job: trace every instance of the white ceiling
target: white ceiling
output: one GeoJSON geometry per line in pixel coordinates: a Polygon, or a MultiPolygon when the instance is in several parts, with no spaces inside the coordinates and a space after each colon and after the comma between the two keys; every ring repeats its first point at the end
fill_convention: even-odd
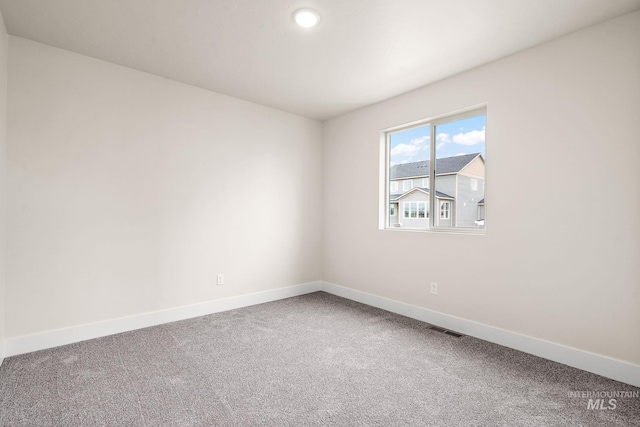
{"type": "Polygon", "coordinates": [[[8,33],[139,70],[315,119],[322,120],[391,97],[585,27],[640,8],[640,0],[0,0],[0,7],[8,33]],[[315,29],[301,29],[292,22],[292,11],[303,6],[313,8],[321,14],[321,23],[315,29]]]}

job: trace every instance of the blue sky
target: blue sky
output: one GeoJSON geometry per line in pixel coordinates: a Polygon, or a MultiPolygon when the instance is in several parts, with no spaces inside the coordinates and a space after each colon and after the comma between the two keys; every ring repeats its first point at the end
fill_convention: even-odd
{"type": "MultiPolygon", "coordinates": [[[[486,116],[482,115],[439,125],[436,128],[436,157],[439,158],[480,152],[485,158],[485,132],[486,116]]],[[[390,137],[390,166],[397,164],[428,160],[430,153],[430,125],[393,133],[390,137]]]]}

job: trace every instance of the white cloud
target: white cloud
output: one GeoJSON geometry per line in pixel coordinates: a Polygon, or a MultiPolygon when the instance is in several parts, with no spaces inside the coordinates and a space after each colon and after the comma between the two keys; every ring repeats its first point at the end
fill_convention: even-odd
{"type": "Polygon", "coordinates": [[[445,133],[439,133],[436,137],[436,141],[441,143],[443,145],[446,143],[452,142],[449,134],[445,133]]]}
{"type": "Polygon", "coordinates": [[[430,137],[428,136],[421,136],[423,137],[416,138],[411,140],[410,143],[417,146],[421,146],[426,143],[428,144],[430,137]]]}
{"type": "Polygon", "coordinates": [[[402,156],[408,159],[404,161],[405,164],[408,160],[414,157],[422,150],[428,150],[430,137],[428,136],[424,136],[413,139],[407,143],[401,143],[392,148],[390,152],[391,156],[402,156]]]}
{"type": "Polygon", "coordinates": [[[399,144],[392,148],[390,152],[391,156],[402,156],[413,157],[419,152],[421,147],[416,145],[408,144],[399,144]]]}
{"type": "Polygon", "coordinates": [[[476,130],[470,131],[465,133],[461,133],[454,135],[452,139],[454,143],[469,146],[484,142],[485,140],[485,129],[481,130],[482,131],[476,130]]]}

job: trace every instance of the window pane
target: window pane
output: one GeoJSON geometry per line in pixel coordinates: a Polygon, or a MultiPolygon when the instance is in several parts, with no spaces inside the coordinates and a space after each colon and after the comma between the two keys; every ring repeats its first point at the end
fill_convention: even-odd
{"type": "Polygon", "coordinates": [[[442,201],[444,202],[441,202],[440,214],[440,218],[448,220],[450,217],[450,202],[446,201],[448,202],[442,201]]]}
{"type": "Polygon", "coordinates": [[[389,200],[393,199],[396,203],[403,202],[403,220],[398,224],[392,223],[390,218],[388,226],[398,226],[410,228],[428,228],[428,203],[429,197],[428,190],[424,184],[429,177],[430,141],[431,125],[425,125],[417,127],[390,133],[388,150],[389,166],[389,200]],[[396,192],[392,191],[393,188],[397,188],[396,192]]]}
{"type": "Polygon", "coordinates": [[[436,160],[435,167],[435,182],[436,198],[441,201],[448,200],[447,204],[441,203],[441,213],[435,225],[445,227],[470,228],[484,228],[484,196],[485,164],[486,159],[485,148],[485,135],[486,115],[479,115],[473,117],[441,124],[435,127],[436,160]]]}

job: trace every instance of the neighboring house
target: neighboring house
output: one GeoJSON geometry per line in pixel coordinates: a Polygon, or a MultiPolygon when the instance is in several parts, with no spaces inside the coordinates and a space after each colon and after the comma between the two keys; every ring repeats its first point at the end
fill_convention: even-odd
{"type": "MultiPolygon", "coordinates": [[[[480,153],[437,159],[435,166],[436,190],[435,225],[443,227],[459,227],[480,228],[484,227],[484,189],[485,161],[480,153]]],[[[395,165],[390,168],[389,192],[390,226],[414,228],[428,228],[430,214],[429,203],[429,160],[395,165]]]]}

